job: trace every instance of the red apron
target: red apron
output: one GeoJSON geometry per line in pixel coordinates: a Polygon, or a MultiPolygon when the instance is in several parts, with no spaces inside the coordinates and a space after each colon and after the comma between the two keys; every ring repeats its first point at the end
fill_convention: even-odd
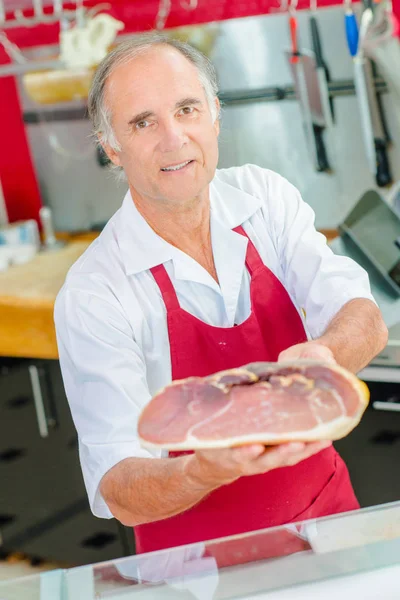
{"type": "MultiPolygon", "coordinates": [[[[345,464],[332,446],[294,466],[276,469],[264,474],[243,477],[214,491],[192,508],[173,517],[135,527],[137,554],[241,533],[346,511],[359,508],[345,464]]],[[[243,323],[231,328],[214,327],[205,323],[181,308],[174,287],[163,265],[155,266],[151,271],[159,287],[166,307],[173,380],[196,376],[206,376],[215,372],[258,361],[276,361],[281,351],[293,345],[306,341],[307,337],[300,317],[287,292],[275,275],[265,266],[252,242],[248,239],[246,266],[251,276],[251,314],[243,323]]],[[[248,237],[243,228],[238,226],[234,231],[248,237]]],[[[178,456],[183,453],[171,453],[170,456],[178,456]]]]}

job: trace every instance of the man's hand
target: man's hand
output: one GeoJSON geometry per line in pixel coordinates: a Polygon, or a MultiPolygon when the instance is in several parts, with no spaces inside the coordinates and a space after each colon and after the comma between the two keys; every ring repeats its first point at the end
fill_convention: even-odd
{"type": "Polygon", "coordinates": [[[333,353],[328,347],[316,341],[310,341],[295,345],[281,352],[278,358],[278,362],[289,361],[294,361],[298,359],[307,359],[334,364],[336,363],[333,353]]]}
{"type": "Polygon", "coordinates": [[[314,443],[292,443],[266,448],[261,444],[256,444],[227,449],[198,450],[193,454],[172,458],[128,458],[118,463],[107,472],[101,481],[100,490],[113,515],[127,527],[155,521],[173,516],[191,508],[216,488],[233,481],[244,475],[252,475],[264,473],[276,468],[294,465],[330,446],[331,442],[316,442],[314,443]]]}
{"type": "Polygon", "coordinates": [[[222,485],[230,483],[243,476],[261,474],[280,467],[292,466],[331,446],[330,440],[322,442],[302,443],[288,443],[266,448],[263,444],[255,444],[226,449],[197,450],[193,455],[186,456],[187,463],[185,471],[193,486],[210,491],[222,485]]]}

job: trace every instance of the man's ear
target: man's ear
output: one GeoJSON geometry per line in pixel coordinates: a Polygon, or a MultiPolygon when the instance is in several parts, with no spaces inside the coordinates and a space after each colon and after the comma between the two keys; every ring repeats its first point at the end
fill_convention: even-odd
{"type": "Polygon", "coordinates": [[[220,113],[221,107],[219,99],[216,96],[215,100],[216,110],[216,115],[217,115],[214,123],[214,127],[218,136],[220,132],[220,113]]]}
{"type": "Polygon", "coordinates": [[[102,148],[111,162],[116,166],[120,167],[121,166],[121,162],[117,151],[109,144],[102,141],[101,136],[100,137],[99,135],[98,140],[102,148]]]}

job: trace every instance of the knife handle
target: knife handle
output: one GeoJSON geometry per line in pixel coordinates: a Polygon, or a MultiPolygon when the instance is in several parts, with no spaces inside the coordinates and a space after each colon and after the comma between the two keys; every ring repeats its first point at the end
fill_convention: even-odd
{"type": "Polygon", "coordinates": [[[318,172],[325,172],[330,170],[329,162],[327,156],[325,145],[323,137],[323,132],[324,128],[314,123],[313,124],[313,129],[315,144],[317,163],[316,167],[318,172]]]}
{"type": "MultiPolygon", "coordinates": [[[[330,109],[331,113],[332,123],[335,123],[335,114],[334,99],[332,95],[329,95],[329,101],[330,109]]],[[[331,77],[329,69],[326,63],[324,63],[324,68],[326,80],[328,83],[331,82],[331,77]]]]}
{"type": "Polygon", "coordinates": [[[289,22],[290,34],[292,46],[292,52],[293,56],[298,56],[299,54],[298,43],[298,23],[297,18],[293,15],[292,14],[289,18],[289,22]]]}
{"type": "Polygon", "coordinates": [[[376,161],[376,184],[380,187],[384,187],[391,184],[393,180],[390,168],[390,165],[387,153],[387,146],[385,141],[380,138],[375,139],[376,161]]]}
{"type": "Polygon", "coordinates": [[[384,138],[387,144],[390,144],[392,141],[391,136],[389,131],[386,117],[382,101],[382,94],[375,89],[374,81],[379,75],[379,73],[375,62],[370,58],[369,61],[371,68],[370,72],[371,74],[371,87],[373,88],[376,100],[377,111],[378,111],[382,127],[384,138]]]}
{"type": "Polygon", "coordinates": [[[323,59],[322,46],[320,37],[319,32],[317,20],[314,16],[310,16],[310,20],[311,36],[312,40],[313,50],[315,54],[316,62],[318,68],[325,68],[325,64],[323,59]]]}
{"type": "Polygon", "coordinates": [[[356,56],[358,49],[358,45],[359,33],[357,21],[354,13],[351,9],[345,13],[345,27],[347,43],[350,54],[353,58],[356,56]]]}
{"type": "MultiPolygon", "coordinates": [[[[323,55],[321,39],[319,32],[319,29],[317,21],[315,17],[311,15],[310,22],[311,34],[313,49],[315,56],[317,69],[321,69],[324,73],[326,82],[330,83],[329,82],[331,79],[329,70],[324,60],[323,55]]],[[[333,97],[329,95],[329,103],[330,115],[325,115],[325,117],[330,123],[332,125],[335,117],[333,101],[333,97]]]]}

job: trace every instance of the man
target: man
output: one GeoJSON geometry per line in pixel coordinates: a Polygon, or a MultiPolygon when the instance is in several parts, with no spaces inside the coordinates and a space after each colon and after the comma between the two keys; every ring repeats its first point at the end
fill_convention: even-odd
{"type": "Polygon", "coordinates": [[[135,528],[138,552],[144,552],[358,508],[346,467],[330,443],[287,444],[268,450],[258,444],[227,450],[210,450],[165,457],[141,449],[137,437],[137,421],[141,410],[158,390],[174,379],[207,374],[253,361],[309,358],[338,363],[357,373],[386,345],[387,331],[370,291],[367,274],[351,260],[333,255],[323,236],[314,231],[314,213],[288,182],[275,173],[250,165],[218,171],[219,104],[214,70],[208,60],[189,46],[152,35],[124,43],[107,56],[97,70],[89,99],[89,110],[99,141],[116,168],[124,171],[130,188],[121,207],[97,239],[73,267],[57,300],[55,314],[60,357],[66,391],[79,436],[80,458],[92,510],[98,517],[115,518],[135,528]]]}

